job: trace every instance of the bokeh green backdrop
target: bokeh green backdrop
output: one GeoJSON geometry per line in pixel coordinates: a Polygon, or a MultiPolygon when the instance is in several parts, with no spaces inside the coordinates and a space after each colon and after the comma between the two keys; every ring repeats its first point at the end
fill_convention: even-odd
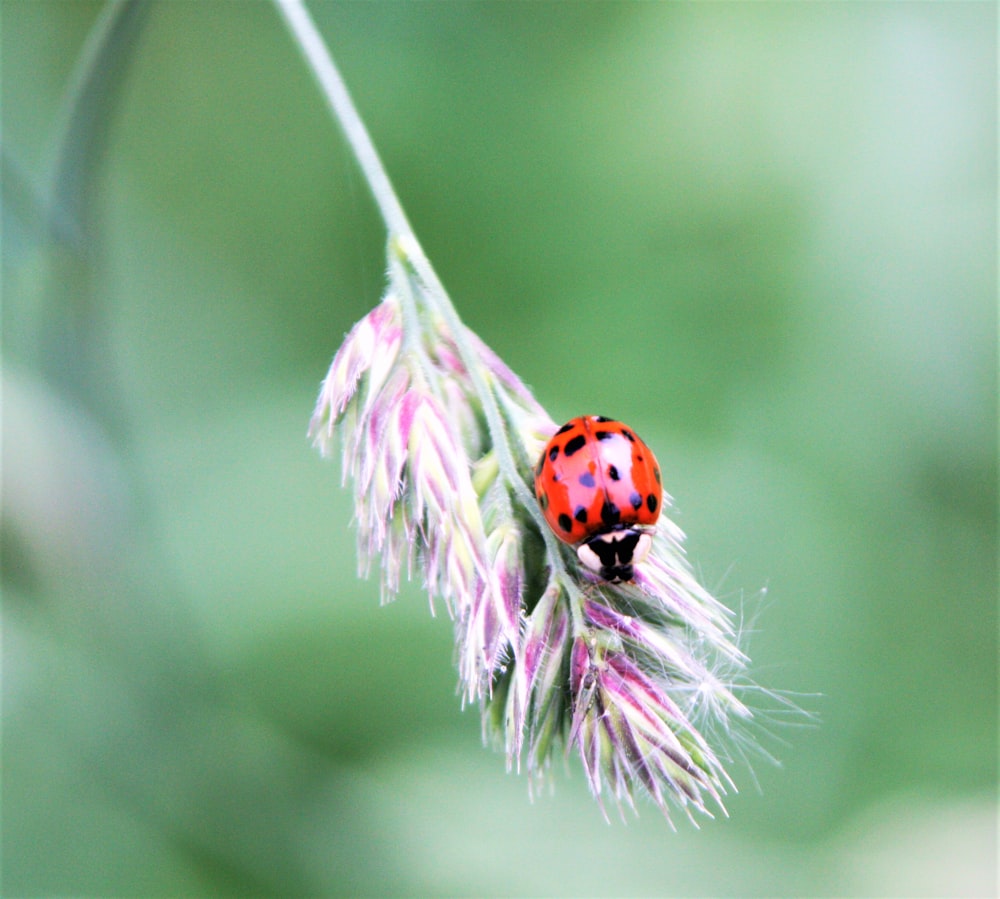
{"type": "Polygon", "coordinates": [[[650,805],[627,824],[603,822],[575,762],[556,772],[554,793],[529,803],[526,784],[481,744],[477,714],[458,708],[448,620],[431,618],[417,584],[392,606],[379,609],[376,584],[356,579],[350,509],[337,466],[319,460],[304,436],[317,386],[344,332],[380,297],[383,237],[366,189],[277,13],[266,3],[156,3],[147,10],[114,106],[83,107],[111,124],[96,169],[59,168],[97,143],[63,148],[70,78],[101,3],[3,0],[3,895],[992,895],[996,889],[997,689],[997,8],[995,4],[311,3],[425,248],[465,319],[531,386],[556,419],[597,411],[629,420],[657,450],[700,576],[731,605],[745,607],[756,679],[790,691],[821,720],[816,727],[779,726],[767,744],[783,764],[737,765],[729,818],[672,831],[650,805]],[[67,172],[51,220],[44,214],[58,170],[67,172]]]}

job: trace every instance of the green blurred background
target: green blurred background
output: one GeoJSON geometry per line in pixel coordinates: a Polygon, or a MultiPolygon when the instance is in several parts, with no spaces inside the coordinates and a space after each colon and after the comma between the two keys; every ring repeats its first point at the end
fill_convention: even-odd
{"type": "Polygon", "coordinates": [[[367,192],[282,21],[268,3],[157,3],[148,10],[97,97],[69,104],[70,78],[102,3],[3,0],[3,895],[28,895],[992,895],[997,889],[997,8],[995,4],[311,3],[420,237],[464,318],[532,387],[556,420],[587,412],[624,417],[656,448],[700,577],[730,605],[745,607],[756,680],[795,692],[820,725],[771,727],[780,764],[735,765],[730,817],[672,831],[649,804],[629,824],[603,822],[575,761],[556,769],[554,794],[529,802],[526,782],[481,744],[477,713],[459,710],[448,620],[431,617],[418,587],[381,609],[376,584],[356,580],[350,508],[337,465],[320,461],[304,436],[317,387],[344,332],[379,299],[384,238],[367,192]]]}

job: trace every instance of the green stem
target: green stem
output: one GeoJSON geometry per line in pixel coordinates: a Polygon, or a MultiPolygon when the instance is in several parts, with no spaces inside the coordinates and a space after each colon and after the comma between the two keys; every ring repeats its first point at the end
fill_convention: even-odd
{"type": "Polygon", "coordinates": [[[433,367],[422,338],[423,329],[417,304],[411,284],[411,272],[403,262],[390,252],[388,256],[389,268],[389,280],[398,295],[404,318],[403,337],[403,352],[412,354],[416,360],[425,385],[434,392],[437,399],[442,399],[435,387],[437,380],[433,375],[433,367]]]}
{"type": "Polygon", "coordinates": [[[352,101],[345,84],[310,14],[300,0],[274,0],[314,75],[362,170],[390,235],[408,235],[415,238],[405,213],[394,191],[373,143],[352,101]]]}
{"type": "Polygon", "coordinates": [[[584,607],[585,601],[584,593],[580,588],[574,578],[567,573],[563,567],[560,559],[560,570],[555,576],[561,585],[564,591],[572,625],[572,636],[575,638],[589,634],[591,630],[587,623],[584,607]]]}

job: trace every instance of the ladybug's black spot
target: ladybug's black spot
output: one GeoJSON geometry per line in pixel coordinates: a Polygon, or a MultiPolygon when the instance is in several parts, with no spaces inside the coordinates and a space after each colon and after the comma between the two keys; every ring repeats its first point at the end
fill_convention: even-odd
{"type": "Polygon", "coordinates": [[[579,476],[578,480],[581,485],[590,488],[597,486],[595,480],[592,474],[588,471],[579,476]]]}
{"type": "Polygon", "coordinates": [[[567,533],[571,532],[573,526],[571,518],[563,512],[558,518],[558,523],[561,529],[567,533]]]}
{"type": "Polygon", "coordinates": [[[604,423],[612,420],[608,418],[603,416],[594,416],[594,421],[600,423],[604,423]]]}
{"type": "Polygon", "coordinates": [[[563,425],[556,433],[556,435],[562,434],[569,430],[573,427],[573,423],[570,422],[563,425]]]}
{"type": "Polygon", "coordinates": [[[601,515],[602,523],[607,526],[611,526],[617,524],[620,519],[620,509],[613,503],[607,500],[602,504],[601,515]]]}
{"type": "Polygon", "coordinates": [[[651,513],[655,513],[658,508],[659,502],[655,495],[649,494],[646,499],[646,504],[648,509],[651,513]]]}
{"type": "Polygon", "coordinates": [[[544,466],[545,462],[545,458],[544,453],[539,460],[536,466],[535,471],[535,477],[540,476],[544,466]]]}
{"type": "Polygon", "coordinates": [[[632,505],[633,509],[637,510],[641,507],[643,500],[641,494],[635,491],[630,494],[629,500],[631,505],[632,505]]]}
{"type": "Polygon", "coordinates": [[[577,436],[569,440],[564,447],[565,456],[569,457],[576,453],[578,450],[582,449],[586,442],[585,436],[581,435],[577,435],[577,436]]]}
{"type": "Polygon", "coordinates": [[[654,466],[654,478],[658,484],[662,484],[661,478],[661,474],[660,469],[656,466],[654,466]]]}
{"type": "Polygon", "coordinates": [[[549,504],[549,500],[547,495],[544,491],[538,494],[538,501],[540,506],[543,511],[547,508],[549,504]]]}
{"type": "Polygon", "coordinates": [[[559,447],[554,445],[549,449],[548,457],[551,462],[554,462],[558,456],[559,452],[559,447]]]}
{"type": "Polygon", "coordinates": [[[599,430],[594,433],[596,437],[599,441],[603,441],[609,439],[614,436],[613,432],[605,430],[599,430]]]}
{"type": "Polygon", "coordinates": [[[620,475],[616,466],[610,465],[608,469],[608,474],[611,480],[616,481],[620,480],[620,475]]]}
{"type": "Polygon", "coordinates": [[[636,439],[634,435],[626,428],[622,428],[621,433],[625,436],[627,440],[634,443],[636,439]]]}
{"type": "Polygon", "coordinates": [[[576,521],[582,524],[587,524],[587,512],[586,508],[582,506],[578,506],[575,511],[574,517],[576,521]]]}

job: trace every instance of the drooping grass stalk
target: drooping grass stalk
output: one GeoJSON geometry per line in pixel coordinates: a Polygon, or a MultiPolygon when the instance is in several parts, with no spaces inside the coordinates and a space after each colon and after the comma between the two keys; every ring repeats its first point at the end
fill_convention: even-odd
{"type": "Polygon", "coordinates": [[[455,620],[462,699],[480,702],[485,733],[500,737],[511,768],[525,760],[533,782],[546,776],[555,746],[577,751],[597,802],[608,792],[619,806],[633,804],[633,792],[643,790],[667,815],[668,800],[686,813],[708,813],[708,799],[724,810],[721,797],[733,786],[720,755],[701,734],[701,722],[726,729],[751,713],[732,692],[746,659],[736,645],[730,612],[698,584],[683,554],[683,533],[663,514],[650,553],[629,584],[604,583],[580,569],[546,523],[531,486],[532,470],[557,426],[515,374],[463,323],[416,237],[335,64],[301,0],[275,0],[355,155],[387,228],[387,289],[382,301],[347,334],[324,381],[309,430],[322,453],[341,443],[345,478],[353,482],[361,573],[378,559],[384,599],[396,595],[402,577],[420,572],[430,597],[442,600],[455,620]]]}

